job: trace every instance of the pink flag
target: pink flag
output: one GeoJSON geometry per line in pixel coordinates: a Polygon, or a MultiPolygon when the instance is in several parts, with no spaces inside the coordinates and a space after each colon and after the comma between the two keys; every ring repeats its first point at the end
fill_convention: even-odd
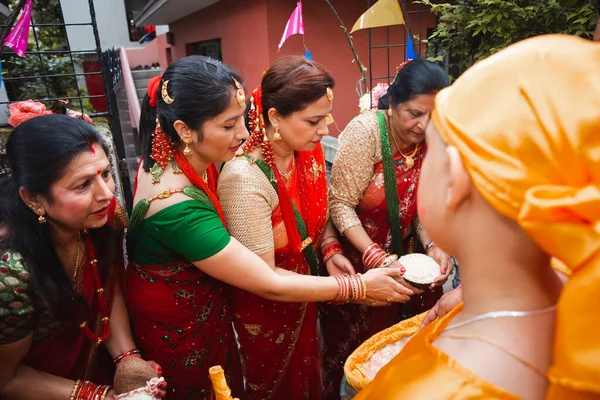
{"type": "Polygon", "coordinates": [[[280,50],[286,40],[291,36],[297,34],[305,35],[305,33],[302,15],[302,3],[303,2],[299,1],[296,7],[290,16],[278,47],[278,52],[280,50]]]}
{"type": "Polygon", "coordinates": [[[3,45],[12,49],[19,57],[24,57],[27,49],[32,11],[32,0],[28,0],[23,9],[20,18],[14,26],[12,31],[5,38],[3,45]]]}

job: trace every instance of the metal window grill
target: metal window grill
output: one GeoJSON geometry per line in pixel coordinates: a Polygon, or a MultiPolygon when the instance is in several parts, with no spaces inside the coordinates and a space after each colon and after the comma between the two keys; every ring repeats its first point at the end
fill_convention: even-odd
{"type": "MultiPolygon", "coordinates": [[[[128,103],[118,102],[118,98],[125,98],[119,50],[102,51],[93,0],[88,0],[89,14],[80,16],[88,21],[65,23],[61,0],[34,0],[34,10],[32,14],[29,44],[24,62],[29,65],[25,68],[14,68],[19,62],[19,58],[10,48],[4,48],[0,53],[2,61],[2,84],[5,88],[8,99],[0,99],[0,107],[7,108],[7,104],[30,99],[43,102],[48,106],[50,102],[58,100],[69,100],[68,108],[85,113],[94,119],[105,116],[109,121],[117,159],[113,161],[121,184],[118,190],[129,209],[133,199],[131,185],[126,166],[122,121],[120,114],[128,113],[128,103]],[[73,50],[69,39],[68,27],[90,27],[93,33],[94,43],[92,48],[80,50],[73,50]],[[59,44],[52,48],[42,40],[43,35],[52,34],[59,44]],[[61,72],[55,74],[48,66],[57,59],[64,64],[61,72]],[[54,14],[49,16],[42,13],[38,7],[52,7],[54,14]],[[97,86],[93,95],[88,92],[91,78],[97,86]],[[38,95],[33,97],[28,96],[27,87],[38,95]],[[92,66],[90,71],[82,70],[85,63],[92,66]],[[88,86],[87,90],[81,86],[88,86]]],[[[0,121],[0,128],[8,127],[6,118],[0,121]]],[[[6,165],[0,165],[0,176],[6,173],[6,165]]],[[[4,143],[0,143],[0,162],[4,151],[4,143]]]]}
{"type": "MultiPolygon", "coordinates": [[[[402,61],[406,58],[408,47],[408,38],[407,31],[411,33],[414,37],[417,32],[417,40],[413,40],[414,50],[416,54],[423,55],[427,47],[427,41],[423,39],[427,34],[427,29],[424,23],[424,16],[432,11],[427,6],[418,3],[412,2],[413,9],[409,10],[405,0],[398,0],[404,15],[406,24],[406,29],[401,29],[400,42],[396,43],[392,42],[391,35],[391,27],[385,27],[385,42],[382,44],[374,44],[372,29],[368,29],[369,63],[368,69],[369,73],[369,86],[372,90],[374,83],[384,82],[389,84],[394,79],[397,65],[392,65],[392,51],[399,48],[402,52],[402,61]],[[373,68],[373,52],[382,50],[385,50],[387,59],[387,66],[386,73],[382,75],[374,75],[373,68]]],[[[371,0],[367,0],[367,10],[376,2],[371,0]]]]}
{"type": "Polygon", "coordinates": [[[49,22],[37,22],[36,19],[46,19],[36,8],[37,2],[34,2],[34,10],[31,21],[30,38],[33,37],[33,49],[31,39],[26,56],[25,61],[34,67],[25,72],[21,71],[13,72],[9,65],[19,58],[13,51],[5,47],[1,53],[3,64],[3,83],[6,87],[9,99],[0,101],[0,105],[29,99],[22,97],[21,85],[28,83],[38,85],[43,88],[46,96],[34,99],[46,103],[57,100],[69,100],[69,107],[82,112],[86,112],[92,117],[111,116],[108,110],[91,111],[83,105],[86,99],[105,99],[105,94],[88,95],[82,90],[79,80],[83,77],[97,75],[102,76],[102,71],[81,72],[78,64],[82,57],[88,56],[95,56],[96,61],[101,61],[103,56],[99,38],[93,0],[88,0],[90,21],[88,22],[65,23],[63,17],[63,10],[59,0],[51,0],[44,3],[49,6],[54,6],[58,11],[58,20],[49,22]],[[80,50],[72,50],[70,45],[67,27],[77,27],[90,27],[93,31],[95,48],[80,50]],[[65,69],[71,71],[66,73],[51,73],[47,66],[52,56],[68,58],[65,69]],[[56,41],[64,40],[64,44],[55,49],[49,49],[47,45],[43,43],[40,36],[43,32],[54,33],[56,41]],[[77,95],[67,95],[74,90],[77,95]]]}

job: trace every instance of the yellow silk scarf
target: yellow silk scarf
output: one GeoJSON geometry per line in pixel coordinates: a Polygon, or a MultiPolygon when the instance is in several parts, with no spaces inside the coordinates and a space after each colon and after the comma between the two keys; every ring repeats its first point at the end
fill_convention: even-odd
{"type": "Polygon", "coordinates": [[[457,147],[474,184],[487,201],[501,214],[518,222],[544,251],[562,261],[571,277],[562,292],[557,309],[557,322],[553,365],[549,371],[550,387],[548,399],[599,399],[600,392],[600,44],[564,35],[547,35],[523,41],[475,65],[451,86],[438,94],[432,120],[446,143],[457,147]]]}

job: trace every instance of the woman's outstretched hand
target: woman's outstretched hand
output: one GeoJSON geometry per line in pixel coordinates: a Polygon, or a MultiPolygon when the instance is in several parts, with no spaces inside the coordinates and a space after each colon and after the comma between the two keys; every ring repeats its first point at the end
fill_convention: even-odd
{"type": "Polygon", "coordinates": [[[396,302],[404,303],[410,300],[410,296],[414,295],[413,291],[397,282],[397,279],[402,277],[405,269],[395,268],[378,268],[370,270],[363,275],[367,288],[367,298],[361,303],[373,306],[386,306],[396,302]]]}

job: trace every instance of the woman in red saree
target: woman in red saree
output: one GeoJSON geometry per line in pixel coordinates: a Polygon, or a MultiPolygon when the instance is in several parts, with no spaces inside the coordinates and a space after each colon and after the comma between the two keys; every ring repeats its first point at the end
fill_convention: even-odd
{"type": "MultiPolygon", "coordinates": [[[[303,57],[288,56],[277,59],[263,77],[262,84],[252,94],[249,119],[252,135],[237,158],[226,164],[220,176],[218,188],[230,233],[272,266],[305,275],[318,274],[317,252],[323,240],[329,241],[337,237],[332,225],[327,223],[328,215],[327,184],[321,138],[328,134],[327,119],[333,104],[334,79],[322,66],[303,57]]],[[[269,301],[242,290],[234,290],[232,306],[247,393],[249,399],[323,399],[321,354],[317,329],[317,306],[313,303],[285,303],[269,301]]],[[[350,270],[351,266],[345,257],[337,253],[326,262],[329,267],[350,270]]]]}
{"type": "Polygon", "coordinates": [[[340,135],[340,147],[332,169],[330,192],[331,218],[344,237],[342,243],[345,253],[358,273],[382,265],[382,257],[399,256],[407,253],[424,252],[438,261],[442,267],[442,274],[428,291],[423,292],[409,286],[417,294],[407,303],[378,308],[352,304],[340,307],[322,306],[321,322],[325,345],[324,360],[327,397],[333,399],[339,398],[340,381],[343,375],[343,364],[352,351],[374,334],[402,320],[431,308],[442,294],[441,286],[452,270],[449,257],[430,240],[418,221],[416,195],[423,158],[427,150],[424,140],[424,132],[432,107],[435,93],[448,85],[447,74],[438,66],[426,60],[416,60],[403,65],[388,90],[389,110],[363,113],[355,118],[340,135]],[[364,263],[376,259],[378,263],[364,263]]]}
{"type": "Polygon", "coordinates": [[[130,356],[139,355],[131,336],[126,309],[120,291],[119,277],[123,269],[121,247],[123,229],[126,223],[126,215],[117,205],[113,195],[115,186],[111,176],[107,150],[99,134],[85,122],[65,116],[51,115],[34,118],[23,123],[12,133],[7,144],[7,153],[13,175],[2,182],[1,223],[4,230],[1,237],[0,282],[0,398],[13,400],[37,398],[50,399],[107,399],[112,397],[111,381],[114,371],[110,356],[122,361],[130,356]]]}
{"type": "MultiPolygon", "coordinates": [[[[299,303],[333,300],[341,296],[345,300],[366,297],[369,301],[384,302],[387,297],[393,301],[400,297],[399,286],[388,273],[373,271],[364,275],[365,285],[357,278],[313,277],[271,266],[228,234],[221,202],[204,178],[209,165],[231,160],[248,134],[244,124],[245,96],[239,77],[230,67],[206,57],[192,56],[173,62],[163,75],[150,83],[146,102],[157,109],[158,121],[152,137],[148,131],[144,141],[144,159],[149,161],[138,173],[138,182],[127,240],[130,262],[126,276],[126,292],[134,336],[143,352],[162,364],[172,399],[211,399],[213,391],[208,372],[213,365],[222,365],[229,375],[227,380],[238,397],[244,398],[236,372],[234,336],[232,330],[230,305],[231,285],[272,301],[299,303]],[[349,297],[339,289],[353,278],[357,290],[349,297]],[[361,293],[366,285],[369,293],[361,293]]],[[[322,225],[308,224],[308,233],[317,239],[322,225]]],[[[322,191],[325,187],[320,183],[313,187],[322,191]]],[[[288,338],[276,336],[275,340],[284,341],[288,338]]],[[[397,268],[391,275],[400,274],[397,268]]]]}

